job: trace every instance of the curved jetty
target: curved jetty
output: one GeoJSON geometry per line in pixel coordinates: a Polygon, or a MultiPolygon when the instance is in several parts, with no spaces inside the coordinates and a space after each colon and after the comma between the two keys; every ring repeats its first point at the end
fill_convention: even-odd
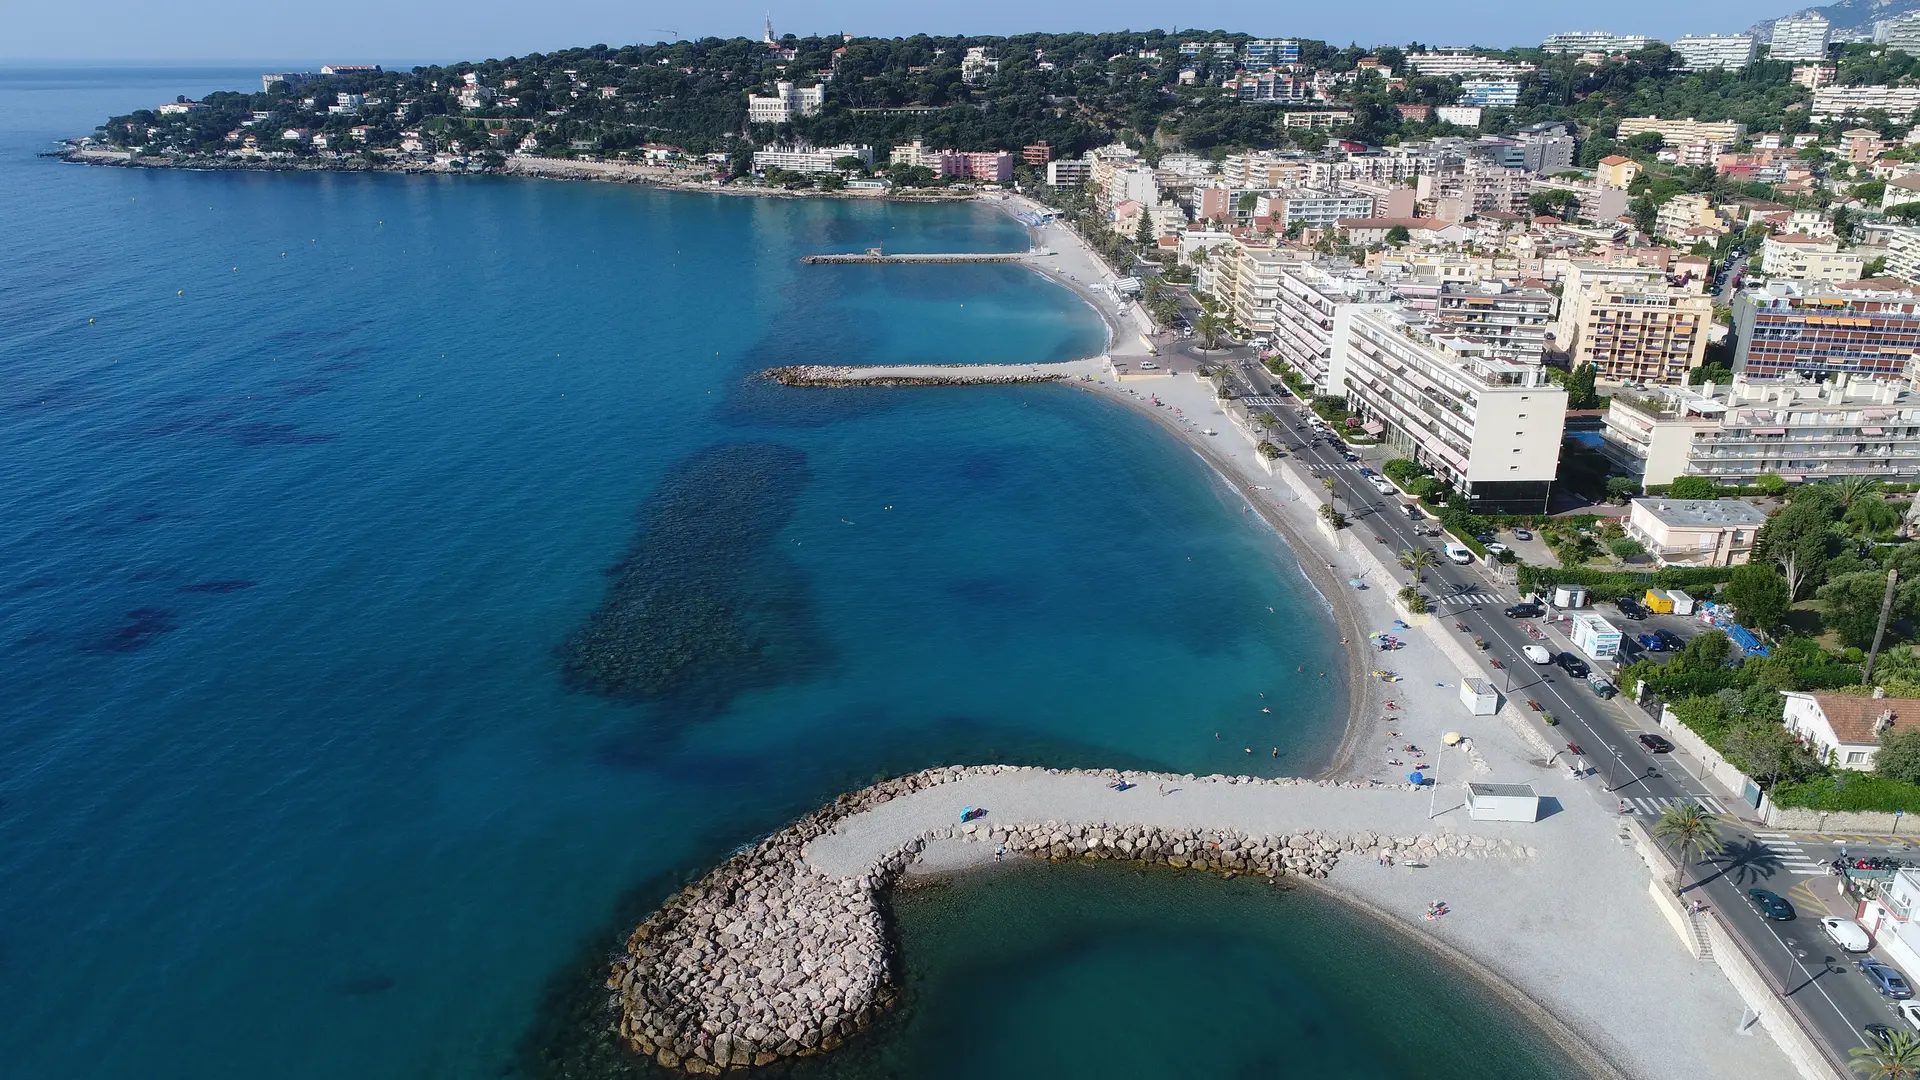
{"type": "Polygon", "coordinates": [[[1217,776],[1126,774],[1106,771],[956,765],[899,777],[853,793],[739,854],[675,896],[633,932],[609,974],[619,1036],[664,1067],[706,1075],[834,1049],[892,1001],[893,961],[876,895],[906,871],[939,872],[1006,857],[1127,860],[1236,875],[1324,877],[1346,852],[1419,862],[1443,857],[1529,857],[1533,851],[1504,837],[1427,832],[1427,798],[1409,785],[1217,776]],[[968,806],[986,811],[964,824],[959,815],[968,806]]]}
{"type": "Polygon", "coordinates": [[[762,372],[763,376],[783,385],[801,387],[1004,385],[1046,382],[1098,377],[1107,367],[1107,358],[1102,356],[1071,361],[1034,364],[926,364],[846,366],[804,365],[771,368],[762,372]]]}

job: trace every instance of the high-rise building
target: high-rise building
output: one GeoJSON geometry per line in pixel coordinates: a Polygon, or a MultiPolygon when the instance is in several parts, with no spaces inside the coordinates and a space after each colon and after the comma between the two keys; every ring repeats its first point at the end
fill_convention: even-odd
{"type": "Polygon", "coordinates": [[[1394,305],[1358,304],[1339,311],[1331,383],[1344,388],[1348,406],[1369,434],[1377,435],[1424,464],[1465,494],[1474,513],[1544,513],[1557,472],[1568,393],[1548,380],[1542,366],[1498,359],[1487,344],[1446,334],[1415,313],[1394,305]]]}
{"type": "Polygon", "coordinates": [[[1725,68],[1744,68],[1753,62],[1757,51],[1757,43],[1753,35],[1688,35],[1680,37],[1671,44],[1672,49],[1690,69],[1725,68]]]}
{"type": "Polygon", "coordinates": [[[1910,11],[1875,24],[1875,41],[1893,49],[1902,51],[1912,55],[1920,55],[1920,11],[1910,11]]]}
{"type": "Polygon", "coordinates": [[[1828,19],[1816,12],[1776,19],[1773,26],[1770,47],[1770,59],[1786,61],[1822,60],[1826,58],[1831,40],[1831,25],[1828,19]]]}
{"type": "Polygon", "coordinates": [[[1888,227],[1887,253],[1884,274],[1901,279],[1912,285],[1920,285],[1920,227],[1888,227]]]}
{"type": "Polygon", "coordinates": [[[1577,54],[1595,52],[1608,54],[1633,51],[1644,48],[1653,42],[1647,35],[1626,35],[1597,31],[1560,32],[1549,36],[1542,43],[1542,51],[1577,54]]]}
{"type": "Polygon", "coordinates": [[[1518,76],[1534,71],[1535,65],[1524,62],[1498,59],[1463,50],[1445,50],[1407,54],[1406,63],[1415,75],[1434,77],[1499,76],[1518,76]]]}
{"type": "Polygon", "coordinates": [[[1335,326],[1341,309],[1360,303],[1385,303],[1393,299],[1390,289],[1342,260],[1306,262],[1275,260],[1269,264],[1271,272],[1260,280],[1263,286],[1249,287],[1246,297],[1236,297],[1236,319],[1244,309],[1255,321],[1246,325],[1269,334],[1277,355],[1316,388],[1316,393],[1340,394],[1329,380],[1335,326]]]}
{"type": "Polygon", "coordinates": [[[1571,366],[1592,362],[1602,380],[1665,383],[1682,382],[1687,372],[1703,363],[1712,313],[1712,298],[1695,288],[1669,285],[1665,272],[1657,267],[1611,267],[1575,261],[1564,278],[1560,317],[1556,329],[1556,345],[1567,352],[1571,366]]]}
{"type": "Polygon", "coordinates": [[[1895,287],[1875,279],[1845,284],[1774,281],[1761,288],[1740,291],[1732,304],[1735,344],[1734,371],[1754,380],[1787,378],[1797,373],[1810,377],[1841,374],[1893,380],[1905,375],[1910,358],[1920,351],[1920,292],[1912,287],[1895,287]]]}
{"type": "Polygon", "coordinates": [[[1824,86],[1815,90],[1811,116],[1816,121],[1838,118],[1860,117],[1871,111],[1886,112],[1889,117],[1904,120],[1920,107],[1920,87],[1879,85],[1855,85],[1851,86],[1824,86]]]}
{"type": "Polygon", "coordinates": [[[1518,105],[1520,85],[1518,79],[1510,77],[1476,78],[1462,80],[1458,104],[1471,106],[1512,108],[1518,105]]]}

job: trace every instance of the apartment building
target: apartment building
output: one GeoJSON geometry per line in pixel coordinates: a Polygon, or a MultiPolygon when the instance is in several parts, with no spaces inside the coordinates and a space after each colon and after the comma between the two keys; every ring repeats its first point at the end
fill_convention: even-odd
{"type": "Polygon", "coordinates": [[[1557,347],[1567,352],[1571,366],[1592,362],[1603,381],[1678,382],[1703,362],[1712,315],[1712,298],[1700,291],[1697,282],[1686,286],[1670,286],[1665,272],[1657,267],[1611,266],[1574,261],[1564,276],[1560,315],[1555,330],[1557,347]]]}
{"type": "Polygon", "coordinates": [[[1338,395],[1344,391],[1331,382],[1332,353],[1338,332],[1344,332],[1342,312],[1357,304],[1389,303],[1394,296],[1390,289],[1341,259],[1277,264],[1268,330],[1275,353],[1313,385],[1316,393],[1338,395]]]}
{"type": "Polygon", "coordinates": [[[1670,47],[1688,68],[1696,70],[1711,68],[1738,69],[1746,67],[1754,61],[1757,51],[1757,40],[1751,35],[1685,35],[1672,42],[1670,47]]]}
{"type": "Polygon", "coordinates": [[[1596,178],[1599,184],[1625,190],[1641,172],[1641,166],[1631,158],[1620,155],[1611,155],[1600,160],[1596,172],[1596,178]]]}
{"type": "Polygon", "coordinates": [[[1344,387],[1349,409],[1363,421],[1363,429],[1394,444],[1462,491],[1475,513],[1545,513],[1557,471],[1567,402],[1566,390],[1549,383],[1541,366],[1497,359],[1485,344],[1434,332],[1418,314],[1393,305],[1362,304],[1342,309],[1331,382],[1344,387]]]}
{"type": "Polygon", "coordinates": [[[1905,374],[1910,356],[1920,352],[1920,290],[1892,279],[1877,278],[1851,283],[1772,281],[1762,288],[1742,290],[1733,301],[1733,331],[1737,342],[1733,370],[1754,380],[1780,379],[1799,374],[1810,377],[1844,374],[1857,377],[1896,379],[1905,374]]]}
{"type": "Polygon", "coordinates": [[[1573,194],[1578,200],[1578,216],[1588,221],[1611,223],[1628,211],[1630,199],[1624,187],[1569,178],[1541,178],[1531,181],[1531,190],[1536,193],[1565,192],[1573,194]]]}
{"type": "Polygon", "coordinates": [[[835,163],[843,157],[856,157],[870,168],[873,160],[872,146],[843,144],[838,146],[817,148],[802,145],[777,147],[756,151],[753,156],[753,169],[756,173],[777,168],[793,172],[823,174],[841,171],[835,163]]]}
{"type": "Polygon", "coordinates": [[[1920,398],[1899,382],[1834,377],[1821,384],[1796,378],[1754,383],[1737,374],[1731,384],[1615,392],[1610,399],[1601,449],[1615,464],[1651,485],[1669,484],[1681,476],[1701,476],[1728,485],[1749,483],[1768,472],[1798,484],[1854,475],[1905,483],[1920,479],[1920,398]]]}
{"type": "Polygon", "coordinates": [[[1289,72],[1263,71],[1256,73],[1250,72],[1228,79],[1223,85],[1240,101],[1258,103],[1286,103],[1305,104],[1315,99],[1315,91],[1310,77],[1298,77],[1289,72]]]}
{"type": "Polygon", "coordinates": [[[1818,61],[1826,58],[1831,40],[1831,22],[1814,11],[1802,15],[1790,16],[1774,20],[1770,43],[1770,59],[1782,61],[1818,61]]]}
{"type": "Polygon", "coordinates": [[[1298,63],[1300,59],[1300,48],[1297,39],[1262,39],[1249,41],[1245,47],[1244,63],[1247,68],[1257,70],[1298,63]]]}
{"type": "Polygon", "coordinates": [[[1762,266],[1770,279],[1818,282],[1852,282],[1860,279],[1865,260],[1857,251],[1840,251],[1837,239],[1795,232],[1768,235],[1764,241],[1762,251],[1762,266]]]}
{"type": "Polygon", "coordinates": [[[1091,176],[1093,163],[1085,159],[1064,159],[1047,162],[1047,183],[1051,186],[1057,188],[1077,187],[1087,183],[1091,176]]]}
{"type": "Polygon", "coordinates": [[[1492,77],[1488,78],[1470,78],[1461,80],[1461,91],[1457,104],[1487,108],[1512,108],[1518,106],[1519,92],[1519,80],[1512,77],[1492,77]]]}
{"type": "Polygon", "coordinates": [[[1437,106],[1433,114],[1439,122],[1458,127],[1477,129],[1481,125],[1483,112],[1482,107],[1471,105],[1437,106]]]}
{"type": "Polygon", "coordinates": [[[1902,280],[1910,285],[1920,284],[1920,227],[1886,227],[1887,243],[1885,274],[1902,280]]]}
{"type": "Polygon", "coordinates": [[[1862,117],[1869,112],[1880,111],[1897,120],[1904,120],[1920,107],[1920,86],[1869,85],[1865,86],[1824,86],[1814,91],[1811,117],[1816,121],[1862,117]]]}
{"type": "Polygon", "coordinates": [[[1659,206],[1656,218],[1656,234],[1661,238],[1673,241],[1687,241],[1691,230],[1704,227],[1722,231],[1710,198],[1703,194],[1683,194],[1674,196],[1659,206]]]}
{"type": "Polygon", "coordinates": [[[1371,194],[1302,188],[1284,190],[1273,194],[1259,196],[1254,215],[1273,218],[1276,228],[1332,228],[1343,218],[1362,218],[1372,214],[1373,200],[1371,194]]]}
{"type": "Polygon", "coordinates": [[[1653,39],[1645,35],[1627,35],[1596,31],[1558,32],[1547,37],[1541,45],[1542,51],[1558,53],[1579,54],[1591,52],[1606,54],[1635,51],[1651,44],[1653,39]]]}
{"type": "Polygon", "coordinates": [[[1920,55],[1920,12],[1909,12],[1875,23],[1874,40],[1889,47],[1913,55],[1920,55]]]}
{"type": "Polygon", "coordinates": [[[1299,249],[1265,245],[1243,239],[1238,239],[1223,248],[1204,267],[1212,280],[1203,284],[1224,304],[1236,325],[1252,336],[1271,336],[1276,326],[1276,308],[1282,287],[1282,280],[1286,266],[1308,261],[1312,254],[1299,249]]]}
{"type": "Polygon", "coordinates": [[[1517,77],[1535,71],[1535,66],[1529,63],[1492,58],[1465,50],[1439,50],[1406,54],[1405,62],[1414,74],[1426,77],[1461,77],[1478,76],[1517,77]]]}
{"type": "Polygon", "coordinates": [[[1632,499],[1625,529],[1628,536],[1642,543],[1661,566],[1727,567],[1748,563],[1757,532],[1768,516],[1756,507],[1740,500],[1692,500],[1651,497],[1632,499]]]}
{"type": "Polygon", "coordinates": [[[820,112],[824,101],[824,85],[799,88],[792,82],[780,81],[775,84],[775,93],[770,96],[749,95],[749,122],[756,124],[770,123],[774,124],[787,123],[797,117],[813,116],[820,112]]]}
{"type": "Polygon", "coordinates": [[[1572,169],[1575,161],[1576,140],[1570,125],[1557,122],[1543,122],[1522,129],[1511,135],[1485,135],[1473,147],[1470,152],[1507,168],[1520,168],[1537,175],[1549,175],[1572,169]]]}
{"type": "Polygon", "coordinates": [[[1667,145],[1703,143],[1731,146],[1746,135],[1745,124],[1729,121],[1711,122],[1694,119],[1667,119],[1654,115],[1643,117],[1629,117],[1621,119],[1618,126],[1617,137],[1623,141],[1635,135],[1657,131],[1667,145]]]}
{"type": "Polygon", "coordinates": [[[1556,300],[1552,293],[1540,288],[1523,287],[1499,281],[1443,282],[1434,297],[1434,309],[1427,322],[1435,334],[1472,339],[1487,346],[1489,355],[1496,359],[1536,365],[1544,361],[1549,333],[1555,317],[1556,300]]]}

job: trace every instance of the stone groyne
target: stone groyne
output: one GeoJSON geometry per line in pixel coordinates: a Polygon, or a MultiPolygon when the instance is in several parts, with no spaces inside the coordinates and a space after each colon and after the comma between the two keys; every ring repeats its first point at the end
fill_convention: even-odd
{"type": "Polygon", "coordinates": [[[898,264],[916,264],[921,265],[1018,262],[1024,260],[1028,253],[912,253],[890,254],[867,252],[863,253],[834,253],[803,256],[799,261],[804,264],[864,264],[875,265],[898,264]]]}
{"type": "MultiPolygon", "coordinates": [[[[892,801],[956,783],[955,800],[974,789],[962,782],[990,780],[1103,791],[1121,776],[1115,772],[1003,766],[954,766],[898,777],[853,793],[738,854],[675,896],[631,934],[608,976],[617,1033],[637,1052],[666,1067],[704,1075],[833,1050],[892,1002],[894,967],[878,896],[932,846],[973,851],[962,863],[989,861],[1002,851],[1017,857],[1132,861],[1233,875],[1324,877],[1342,855],[1354,853],[1414,862],[1445,856],[1516,857],[1530,853],[1510,840],[1475,836],[1392,835],[1365,829],[1251,833],[1239,829],[1021,819],[957,821],[903,837],[883,829],[858,845],[864,863],[853,873],[832,873],[809,860],[808,846],[856,818],[887,817],[874,812],[892,801]]],[[[1387,790],[1404,785],[1242,777],[1130,776],[1134,789],[1160,781],[1199,790],[1216,787],[1387,790]]]]}
{"type": "Polygon", "coordinates": [[[940,365],[873,365],[851,366],[803,365],[766,369],[761,375],[782,385],[793,387],[880,387],[1009,385],[1051,382],[1098,375],[1105,364],[1105,357],[1074,361],[1024,365],[1002,364],[940,365]]]}

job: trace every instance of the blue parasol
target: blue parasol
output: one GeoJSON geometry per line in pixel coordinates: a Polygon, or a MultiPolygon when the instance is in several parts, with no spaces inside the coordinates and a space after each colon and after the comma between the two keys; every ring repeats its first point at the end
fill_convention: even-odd
{"type": "Polygon", "coordinates": [[[1426,781],[1423,773],[1417,771],[1409,773],[1407,777],[1410,783],[1416,786],[1424,786],[1426,781]]]}

